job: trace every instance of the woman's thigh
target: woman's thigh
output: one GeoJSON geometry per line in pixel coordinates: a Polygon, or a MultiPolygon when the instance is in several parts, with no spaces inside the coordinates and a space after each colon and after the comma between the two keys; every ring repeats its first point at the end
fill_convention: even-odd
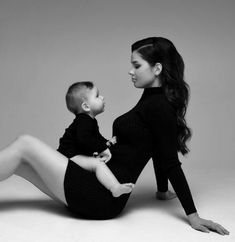
{"type": "Polygon", "coordinates": [[[67,204],[64,191],[64,179],[68,163],[68,159],[64,156],[43,142],[36,138],[28,135],[24,135],[19,139],[21,147],[21,153],[22,163],[26,162],[26,163],[30,165],[33,169],[39,176],[45,185],[53,195],[65,204],[67,204]]]}
{"type": "Polygon", "coordinates": [[[14,174],[23,178],[31,183],[35,186],[42,192],[52,198],[52,199],[61,203],[61,201],[52,193],[44,182],[36,171],[28,163],[24,162],[17,167],[17,168],[14,174]]]}

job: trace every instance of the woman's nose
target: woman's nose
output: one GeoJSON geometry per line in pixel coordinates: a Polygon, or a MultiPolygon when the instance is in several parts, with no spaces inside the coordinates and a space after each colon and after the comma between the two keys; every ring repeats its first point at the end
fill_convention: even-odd
{"type": "Polygon", "coordinates": [[[128,73],[129,75],[133,76],[134,74],[133,69],[130,69],[128,73]]]}

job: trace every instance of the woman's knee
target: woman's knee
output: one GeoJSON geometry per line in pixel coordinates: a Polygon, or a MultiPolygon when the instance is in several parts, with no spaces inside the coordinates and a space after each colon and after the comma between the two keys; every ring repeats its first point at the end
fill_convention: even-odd
{"type": "Polygon", "coordinates": [[[35,138],[32,136],[27,134],[23,134],[19,136],[18,135],[17,141],[21,143],[28,144],[32,143],[32,140],[35,138]]]}
{"type": "Polygon", "coordinates": [[[16,138],[9,146],[12,152],[14,152],[14,155],[18,157],[19,158],[23,157],[22,156],[22,152],[23,152],[25,147],[27,147],[30,142],[31,136],[29,135],[24,135],[26,134],[22,135],[21,135],[16,138]]]}
{"type": "Polygon", "coordinates": [[[17,141],[19,145],[21,150],[24,151],[28,151],[26,150],[31,149],[38,143],[38,139],[32,136],[27,134],[22,134],[24,135],[20,135],[17,139],[16,141],[17,141]]]}
{"type": "Polygon", "coordinates": [[[30,135],[26,134],[21,134],[23,135],[18,136],[16,140],[13,144],[14,148],[15,146],[15,151],[17,155],[21,158],[23,158],[25,153],[27,153],[27,152],[30,148],[34,142],[34,137],[30,135]]]}

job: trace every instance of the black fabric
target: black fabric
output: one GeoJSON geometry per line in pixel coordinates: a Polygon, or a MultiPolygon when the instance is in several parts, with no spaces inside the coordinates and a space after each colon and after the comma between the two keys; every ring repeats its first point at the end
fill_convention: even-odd
{"type": "MultiPolygon", "coordinates": [[[[176,141],[177,129],[176,117],[173,109],[170,105],[163,93],[162,88],[153,88],[145,89],[141,98],[135,107],[128,112],[116,119],[113,124],[113,135],[117,137],[117,144],[111,147],[112,158],[107,164],[110,169],[121,183],[130,182],[136,183],[138,177],[150,158],[154,157],[153,161],[158,165],[170,181],[187,215],[196,212],[193,200],[177,154],[177,145],[176,141]]],[[[96,180],[95,175],[83,170],[70,160],[66,173],[65,188],[66,198],[69,206],[72,210],[81,215],[90,218],[104,219],[113,217],[122,211],[130,195],[123,195],[118,198],[113,198],[108,190],[107,190],[96,180]]]]}
{"type": "Polygon", "coordinates": [[[130,194],[125,194],[117,198],[113,197],[110,191],[105,188],[97,179],[95,174],[82,168],[75,163],[71,160],[69,160],[65,176],[64,182],[65,194],[66,200],[68,204],[68,208],[73,214],[84,218],[91,219],[103,220],[112,218],[117,216],[125,205],[130,194]]]}
{"type": "Polygon", "coordinates": [[[63,135],[60,139],[59,146],[57,150],[64,155],[69,158],[70,158],[76,155],[81,154],[85,155],[92,156],[95,151],[99,153],[108,148],[106,144],[107,140],[100,134],[98,125],[97,120],[84,113],[76,115],[76,116],[72,123],[65,131],[63,135]]]}
{"type": "Polygon", "coordinates": [[[165,192],[168,191],[168,177],[160,162],[158,160],[156,155],[153,155],[152,157],[154,170],[157,186],[157,191],[161,192],[165,192]]]}

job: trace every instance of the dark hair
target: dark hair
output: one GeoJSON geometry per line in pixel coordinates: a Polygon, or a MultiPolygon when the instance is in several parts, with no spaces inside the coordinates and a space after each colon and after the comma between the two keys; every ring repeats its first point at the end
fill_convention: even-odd
{"type": "Polygon", "coordinates": [[[191,138],[192,133],[189,127],[187,127],[185,116],[189,99],[189,88],[188,84],[184,81],[184,63],[182,58],[171,41],[165,38],[161,37],[151,37],[144,39],[140,40],[134,43],[131,47],[132,52],[137,51],[140,56],[145,60],[153,67],[156,63],[161,63],[162,67],[162,70],[160,74],[160,84],[164,91],[166,97],[175,110],[177,118],[177,148],[183,155],[189,152],[186,142],[191,138]]]}
{"type": "Polygon", "coordinates": [[[75,114],[75,115],[81,112],[81,106],[82,102],[86,99],[86,95],[85,90],[88,89],[93,89],[94,85],[92,82],[84,81],[82,82],[77,82],[73,84],[69,87],[65,97],[68,110],[75,114]]]}

